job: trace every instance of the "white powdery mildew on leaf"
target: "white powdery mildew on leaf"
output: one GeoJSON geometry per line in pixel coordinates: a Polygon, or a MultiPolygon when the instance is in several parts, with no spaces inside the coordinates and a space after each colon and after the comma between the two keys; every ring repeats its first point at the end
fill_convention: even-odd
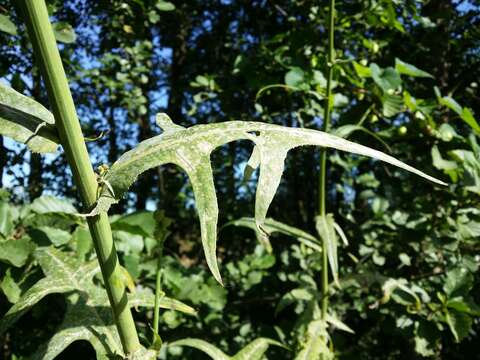
{"type": "MultiPolygon", "coordinates": [[[[84,263],[55,248],[44,248],[36,251],[35,255],[46,277],[35,283],[5,315],[0,323],[0,334],[6,331],[21,316],[47,295],[55,293],[61,293],[66,294],[66,312],[63,320],[53,337],[35,352],[33,359],[49,360],[54,358],[73,342],[79,340],[85,340],[91,343],[97,354],[97,358],[107,355],[122,354],[119,336],[115,326],[107,295],[104,289],[94,284],[93,278],[100,270],[96,260],[84,263]]],[[[129,295],[129,306],[154,306],[154,297],[152,293],[141,292],[129,295]]],[[[184,312],[188,314],[195,314],[195,310],[179,301],[164,297],[160,301],[160,307],[184,312]]]]}
{"type": "Polygon", "coordinates": [[[188,174],[194,191],[197,209],[200,219],[203,246],[208,265],[216,279],[221,283],[215,251],[216,245],[218,208],[210,162],[210,152],[222,145],[233,141],[245,139],[252,141],[257,149],[249,166],[255,167],[259,158],[260,174],[256,197],[255,214],[257,231],[261,240],[269,247],[267,235],[263,228],[266,214],[280,182],[284,167],[284,161],[288,151],[296,147],[310,145],[332,148],[381,160],[416,174],[436,183],[444,185],[446,184],[384,153],[323,132],[310,129],[287,128],[282,126],[255,122],[232,121],[214,124],[198,125],[188,128],[184,128],[173,123],[166,114],[158,114],[157,123],[165,130],[163,134],[141,142],[137,147],[123,154],[111,167],[104,179],[110,184],[114,191],[115,197],[104,187],[96,206],[88,216],[92,216],[109,209],[110,205],[119,200],[143,171],[166,164],[175,164],[183,168],[188,174]]]}
{"type": "Polygon", "coordinates": [[[32,99],[23,95],[11,88],[1,83],[0,84],[0,134],[11,138],[19,142],[24,143],[29,147],[31,151],[39,153],[52,153],[56,152],[58,145],[58,138],[54,124],[55,124],[53,115],[44,107],[39,103],[32,99]]]}
{"type": "Polygon", "coordinates": [[[199,350],[210,356],[214,360],[258,360],[262,359],[270,344],[271,345],[285,347],[285,346],[277,341],[267,338],[259,338],[253,341],[233,356],[229,356],[215,346],[203,340],[194,338],[188,338],[182,339],[169,344],[169,346],[185,346],[194,348],[199,350]]]}
{"type": "Polygon", "coordinates": [[[267,338],[258,338],[250,343],[235,355],[231,360],[260,360],[264,358],[264,355],[270,345],[282,347],[286,347],[277,341],[267,338]]]}
{"type": "Polygon", "coordinates": [[[338,273],[337,240],[335,229],[334,222],[333,214],[327,214],[324,216],[316,216],[316,228],[319,235],[322,241],[326,243],[327,254],[329,263],[335,283],[339,286],[338,273]]]}
{"type": "Polygon", "coordinates": [[[305,343],[303,345],[301,350],[294,359],[297,360],[317,360],[321,354],[322,354],[325,359],[332,359],[333,355],[327,346],[328,335],[326,323],[322,320],[313,320],[308,326],[305,343]]]}

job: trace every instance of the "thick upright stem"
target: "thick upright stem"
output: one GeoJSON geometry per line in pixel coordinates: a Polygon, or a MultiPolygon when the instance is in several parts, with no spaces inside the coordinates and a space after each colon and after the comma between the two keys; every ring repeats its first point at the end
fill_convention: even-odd
{"type": "MultiPolygon", "coordinates": [[[[327,84],[324,109],[323,131],[328,133],[331,117],[331,110],[333,101],[332,86],[333,67],[335,59],[334,48],[334,22],[335,0],[330,0],[329,9],[329,19],[328,30],[329,34],[328,41],[327,68],[327,84]]],[[[328,294],[329,290],[328,273],[328,266],[327,245],[325,241],[323,241],[322,272],[322,294],[321,309],[322,319],[325,320],[327,315],[328,305],[328,294]]],[[[327,153],[326,149],[321,149],[320,168],[319,195],[319,210],[320,216],[326,216],[326,173],[327,153]]]]}
{"type": "MultiPolygon", "coordinates": [[[[79,190],[85,208],[90,209],[96,201],[97,186],[96,177],[92,167],[66,76],[62,63],[44,0],[17,0],[20,9],[23,13],[30,38],[33,44],[36,59],[39,63],[46,86],[50,103],[54,114],[61,142],[73,174],[75,183],[79,190]]],[[[107,214],[103,212],[101,215],[89,218],[88,222],[114,317],[125,354],[134,353],[140,346],[132,315],[129,307],[115,247],[112,238],[111,230],[107,214]]]]}

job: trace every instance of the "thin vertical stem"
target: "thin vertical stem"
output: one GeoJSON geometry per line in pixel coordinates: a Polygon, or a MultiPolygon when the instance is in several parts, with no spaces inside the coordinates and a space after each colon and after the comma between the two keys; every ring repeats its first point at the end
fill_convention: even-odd
{"type": "Polygon", "coordinates": [[[158,334],[159,322],[159,313],[160,303],[159,305],[162,288],[161,285],[162,272],[160,261],[158,261],[157,271],[156,278],[155,299],[154,310],[153,327],[154,333],[154,337],[158,334]]]}
{"type": "MultiPolygon", "coordinates": [[[[327,84],[324,108],[324,112],[323,131],[328,132],[330,126],[331,116],[331,110],[333,102],[332,86],[333,68],[335,59],[334,48],[334,22],[335,0],[330,0],[329,8],[328,41],[327,66],[327,84]]],[[[322,293],[321,308],[322,319],[325,320],[327,315],[328,305],[328,294],[329,290],[328,271],[328,265],[327,246],[326,241],[323,241],[322,250],[322,282],[321,289],[322,293]]],[[[320,158],[320,170],[319,193],[319,210],[320,216],[326,216],[326,176],[327,154],[327,150],[322,148],[320,158]]]]}
{"type": "Polygon", "coordinates": [[[160,253],[158,254],[157,263],[156,285],[155,290],[154,316],[153,321],[153,333],[152,344],[158,335],[159,322],[159,318],[160,300],[162,288],[161,283],[163,270],[162,267],[163,249],[163,245],[164,241],[162,240],[160,244],[160,253]]]}
{"type": "MultiPolygon", "coordinates": [[[[35,57],[39,63],[46,86],[49,99],[54,114],[59,136],[85,209],[89,209],[95,204],[98,184],[90,160],[66,76],[49,19],[46,5],[44,0],[17,0],[20,10],[23,14],[34,50],[35,57]]],[[[88,218],[88,222],[108,296],[125,354],[130,354],[139,349],[140,345],[134,322],[129,306],[124,284],[107,214],[103,213],[98,216],[88,218]]]]}

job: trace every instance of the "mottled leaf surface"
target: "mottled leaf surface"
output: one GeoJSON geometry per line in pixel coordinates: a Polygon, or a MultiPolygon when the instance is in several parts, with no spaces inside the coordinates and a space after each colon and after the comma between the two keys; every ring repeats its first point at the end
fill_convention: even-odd
{"type": "Polygon", "coordinates": [[[336,284],[339,285],[338,277],[338,273],[337,240],[335,229],[335,224],[334,219],[332,214],[326,214],[325,216],[316,216],[316,229],[322,240],[322,241],[326,243],[327,255],[333,278],[336,284]]]}
{"type": "Polygon", "coordinates": [[[272,345],[284,347],[284,345],[274,340],[266,338],[259,338],[253,341],[233,356],[229,356],[215,346],[201,339],[190,338],[186,338],[174,342],[168,345],[171,346],[185,346],[195,348],[203,352],[209,356],[214,360],[258,360],[262,359],[269,346],[272,345]]]}
{"type": "Polygon", "coordinates": [[[163,134],[143,141],[134,149],[123,154],[111,167],[104,179],[109,185],[104,187],[96,206],[89,215],[94,215],[108,210],[111,205],[119,200],[140,174],[149,169],[168,163],[176,164],[184,169],[190,178],[195,194],[196,205],[200,220],[203,245],[208,265],[216,279],[221,282],[216,256],[216,244],[218,208],[210,161],[210,153],[218,147],[232,141],[246,139],[253,141],[260,157],[260,172],[256,196],[255,215],[257,229],[263,237],[267,236],[264,226],[266,214],[280,182],[284,167],[284,161],[288,151],[296,147],[310,145],[332,148],[378,159],[414,173],[436,183],[444,183],[384,153],[323,132],[309,129],[289,128],[281,126],[256,122],[233,121],[214,124],[201,125],[185,128],[174,124],[166,114],[158,114],[157,123],[164,130],[163,134]]]}
{"type": "Polygon", "coordinates": [[[31,151],[39,153],[54,153],[57,149],[59,140],[54,125],[54,117],[48,110],[39,103],[32,99],[21,94],[10,87],[0,83],[0,134],[11,138],[28,146],[31,151]]]}
{"type": "MultiPolygon", "coordinates": [[[[101,271],[96,260],[86,263],[80,261],[74,257],[55,248],[43,248],[36,251],[35,256],[46,276],[26,291],[17,303],[13,305],[3,318],[0,324],[0,335],[4,332],[37,303],[47,295],[57,293],[65,294],[67,307],[64,318],[54,336],[34,354],[33,359],[39,359],[46,360],[53,359],[65,349],[71,343],[78,340],[85,340],[91,343],[97,353],[97,357],[122,353],[119,337],[115,326],[106,292],[103,288],[94,284],[93,277],[101,271]]],[[[129,306],[153,306],[154,300],[154,294],[143,292],[130,295],[129,306]]],[[[161,306],[168,309],[184,311],[193,314],[194,310],[186,305],[174,300],[164,297],[161,306]]]]}
{"type": "Polygon", "coordinates": [[[332,354],[327,346],[328,334],[326,330],[327,326],[325,322],[321,320],[314,320],[309,324],[306,336],[306,341],[305,341],[301,350],[294,359],[297,360],[318,360],[320,355],[322,354],[324,359],[332,359],[332,354]]]}

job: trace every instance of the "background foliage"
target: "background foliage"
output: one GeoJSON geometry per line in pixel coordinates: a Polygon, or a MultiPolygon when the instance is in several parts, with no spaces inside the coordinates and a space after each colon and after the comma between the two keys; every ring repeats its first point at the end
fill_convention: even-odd
{"type": "MultiPolygon", "coordinates": [[[[475,1],[367,0],[363,1],[337,1],[336,54],[341,61],[335,68],[333,132],[389,153],[450,183],[449,188],[439,188],[417,177],[370,160],[332,151],[329,155],[327,208],[345,233],[349,243],[339,247],[339,283],[329,303],[335,314],[356,333],[351,334],[331,329],[337,357],[344,359],[400,359],[405,358],[478,359],[475,343],[480,329],[478,258],[480,170],[478,79],[480,75],[480,5],[475,1]]],[[[232,120],[253,120],[296,127],[320,128],[323,110],[327,4],[323,1],[191,1],[187,2],[71,0],[49,4],[85,134],[93,140],[88,145],[95,165],[112,162],[138,142],[161,132],[155,124],[155,113],[165,112],[181,126],[232,120]]],[[[290,346],[291,351],[272,346],[266,354],[273,359],[290,359],[307,340],[307,328],[319,297],[320,255],[304,242],[307,235],[288,229],[272,235],[273,253],[267,253],[247,227],[222,226],[218,252],[225,288],[218,285],[207,270],[201,248],[199,228],[191,188],[184,174],[171,165],[143,175],[125,200],[112,209],[112,226],[120,257],[138,291],[154,287],[159,222],[166,233],[163,289],[168,296],[197,308],[198,317],[162,309],[160,333],[165,341],[194,337],[209,341],[228,354],[234,354],[258,337],[270,337],[290,346]]],[[[0,309],[2,316],[30,286],[46,275],[37,254],[40,248],[50,245],[85,262],[95,256],[84,220],[78,215],[76,192],[63,156],[30,154],[25,147],[0,136],[0,256],[0,309]]],[[[287,160],[285,174],[268,216],[314,235],[319,157],[312,149],[298,149],[287,160]]],[[[23,27],[10,1],[0,1],[0,76],[3,82],[47,105],[46,94],[23,27]]],[[[237,142],[226,145],[212,155],[221,225],[252,214],[256,175],[245,183],[242,175],[252,145],[237,142]]],[[[56,294],[45,297],[1,337],[3,358],[24,359],[55,333],[74,300],[56,294]]],[[[87,343],[75,342],[60,357],[90,358],[95,354],[87,343]]],[[[202,359],[202,353],[185,347],[170,347],[168,359],[202,359]]],[[[152,313],[141,308],[134,314],[141,332],[148,337],[152,313]]]]}

